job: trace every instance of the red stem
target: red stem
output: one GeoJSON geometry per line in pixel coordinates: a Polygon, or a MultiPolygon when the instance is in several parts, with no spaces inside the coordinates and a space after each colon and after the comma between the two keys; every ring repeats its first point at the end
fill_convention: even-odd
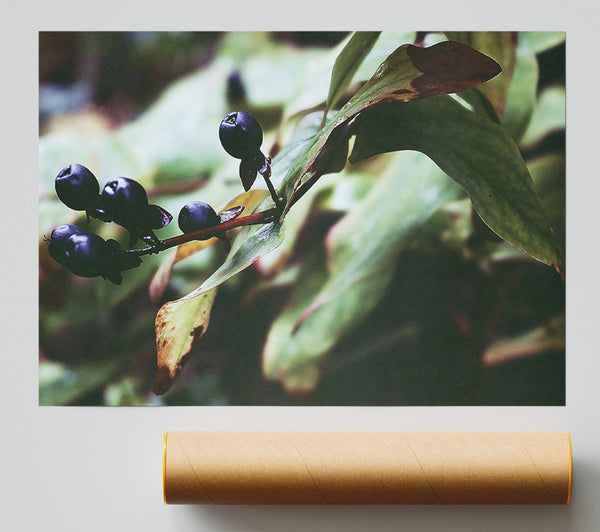
{"type": "Polygon", "coordinates": [[[180,245],[193,240],[204,240],[214,236],[218,237],[220,235],[231,229],[248,225],[264,224],[276,219],[280,212],[281,208],[274,208],[268,210],[237,218],[221,224],[202,230],[191,233],[183,234],[163,240],[156,246],[139,249],[126,250],[127,254],[138,256],[155,253],[180,245]]]}

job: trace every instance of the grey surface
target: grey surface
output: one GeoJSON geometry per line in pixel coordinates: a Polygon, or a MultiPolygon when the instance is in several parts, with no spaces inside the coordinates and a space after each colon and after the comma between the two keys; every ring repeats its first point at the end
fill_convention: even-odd
{"type": "Polygon", "coordinates": [[[134,409],[124,408],[30,408],[21,423],[13,423],[5,439],[12,457],[4,467],[4,482],[9,478],[12,484],[2,498],[6,506],[1,519],[9,518],[13,526],[3,530],[80,530],[235,531],[294,531],[342,529],[347,531],[376,530],[446,530],[524,531],[528,530],[567,531],[597,531],[600,463],[598,459],[598,438],[584,419],[571,413],[571,408],[492,409],[488,408],[343,409],[209,408],[134,409]],[[431,430],[552,430],[569,428],[572,433],[575,460],[573,499],[570,506],[172,506],[163,506],[161,487],[162,430],[294,430],[298,429],[431,430]]]}
{"type": "Polygon", "coordinates": [[[71,408],[37,407],[37,234],[35,217],[37,197],[37,30],[68,29],[254,29],[260,19],[260,27],[310,29],[315,20],[320,20],[319,29],[360,28],[410,29],[440,27],[456,29],[490,29],[490,23],[475,2],[461,2],[459,12],[449,2],[442,11],[424,3],[419,12],[388,14],[390,10],[400,10],[398,3],[380,3],[389,10],[382,14],[371,1],[369,11],[354,12],[350,7],[309,18],[323,2],[306,2],[290,23],[287,2],[260,11],[256,2],[210,9],[174,0],[167,9],[163,4],[106,1],[101,3],[54,2],[41,7],[28,1],[12,6],[0,32],[3,72],[1,88],[3,105],[2,148],[4,170],[2,272],[2,421],[0,491],[0,529],[8,531],[97,531],[116,530],[220,532],[229,531],[398,531],[594,531],[600,529],[600,442],[598,414],[599,344],[598,340],[597,217],[599,197],[597,149],[598,103],[594,92],[599,85],[593,38],[598,26],[593,6],[583,2],[500,2],[494,12],[493,28],[567,30],[568,107],[567,406],[556,408],[178,408],[71,408]],[[569,507],[508,506],[258,507],[231,506],[213,507],[163,506],[160,468],[163,430],[326,430],[570,430],[574,452],[573,502],[569,507]],[[249,26],[244,26],[244,11],[252,13],[249,26]],[[323,27],[323,20],[336,20],[334,27],[323,27]]]}

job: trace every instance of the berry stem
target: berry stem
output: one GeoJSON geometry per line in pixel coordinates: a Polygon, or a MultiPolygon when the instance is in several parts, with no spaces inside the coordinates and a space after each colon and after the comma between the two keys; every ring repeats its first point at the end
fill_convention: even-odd
{"type": "Polygon", "coordinates": [[[262,175],[264,179],[271,196],[275,204],[279,211],[283,211],[284,206],[284,202],[278,195],[275,188],[272,183],[270,179],[271,173],[271,158],[264,156],[261,151],[260,154],[261,158],[264,158],[264,165],[257,171],[262,175]]]}
{"type": "Polygon", "coordinates": [[[278,196],[274,187],[268,176],[264,174],[262,174],[265,181],[271,196],[276,206],[276,210],[280,211],[283,209],[284,205],[282,201],[278,196]]]}
{"type": "Polygon", "coordinates": [[[204,240],[213,236],[220,237],[228,230],[248,225],[264,224],[276,220],[280,212],[279,207],[241,217],[229,221],[209,228],[194,232],[180,235],[160,241],[154,246],[138,249],[125,250],[126,255],[141,256],[160,252],[196,239],[204,240]]]}

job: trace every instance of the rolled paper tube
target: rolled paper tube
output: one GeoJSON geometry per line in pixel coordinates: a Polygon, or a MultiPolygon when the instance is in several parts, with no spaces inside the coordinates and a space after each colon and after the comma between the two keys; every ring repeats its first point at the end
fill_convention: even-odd
{"type": "Polygon", "coordinates": [[[570,500],[572,469],[571,446],[569,432],[167,432],[164,437],[163,456],[163,482],[165,503],[174,504],[568,504],[570,500]]]}

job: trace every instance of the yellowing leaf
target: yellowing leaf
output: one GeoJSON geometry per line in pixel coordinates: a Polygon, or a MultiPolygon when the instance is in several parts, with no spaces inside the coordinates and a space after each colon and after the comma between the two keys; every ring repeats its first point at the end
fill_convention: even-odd
{"type": "Polygon", "coordinates": [[[157,395],[162,395],[170,388],[178,372],[182,366],[184,358],[188,355],[193,346],[205,333],[209,324],[212,306],[218,289],[215,288],[199,296],[191,298],[184,298],[169,302],[162,306],[157,315],[155,320],[157,355],[157,373],[154,391],[157,395]]]}
{"type": "MultiPolygon", "coordinates": [[[[170,388],[177,373],[181,368],[183,359],[188,355],[193,346],[205,333],[208,327],[212,306],[218,290],[218,284],[206,290],[200,288],[178,300],[166,303],[158,312],[155,323],[157,350],[157,376],[154,390],[157,395],[163,394],[170,388]]],[[[229,202],[223,210],[226,210],[236,205],[245,205],[249,212],[253,211],[264,199],[269,194],[262,190],[253,190],[241,194],[229,202]]],[[[188,243],[200,245],[191,247],[180,253],[181,245],[176,254],[170,256],[166,262],[164,268],[171,269],[174,263],[185,258],[186,254],[209,246],[214,239],[207,241],[188,243]]],[[[169,279],[164,272],[159,271],[161,283],[169,279]]]]}

